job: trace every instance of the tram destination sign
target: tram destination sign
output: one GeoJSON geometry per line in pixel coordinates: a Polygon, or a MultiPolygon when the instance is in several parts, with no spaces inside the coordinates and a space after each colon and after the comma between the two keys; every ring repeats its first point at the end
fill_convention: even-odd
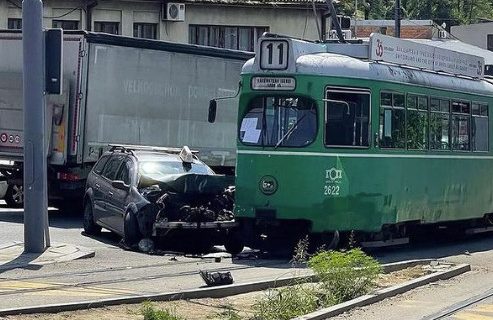
{"type": "Polygon", "coordinates": [[[435,71],[447,72],[448,73],[482,79],[484,75],[484,58],[451,50],[441,48],[429,45],[375,33],[370,36],[370,60],[376,61],[380,61],[435,71]]]}
{"type": "Polygon", "coordinates": [[[252,90],[273,90],[288,91],[296,89],[296,82],[294,78],[290,77],[252,77],[252,90]]]}

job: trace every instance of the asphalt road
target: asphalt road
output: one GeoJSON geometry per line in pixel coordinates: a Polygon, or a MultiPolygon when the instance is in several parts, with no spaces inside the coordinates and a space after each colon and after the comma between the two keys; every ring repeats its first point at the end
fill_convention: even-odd
{"type": "MultiPolygon", "coordinates": [[[[118,246],[119,238],[106,231],[97,239],[82,235],[82,220],[76,215],[64,216],[56,210],[50,210],[50,231],[52,242],[62,242],[92,248],[96,253],[94,258],[49,265],[34,269],[19,268],[0,272],[0,309],[57,302],[75,302],[133,295],[160,293],[202,287],[203,283],[198,274],[198,270],[231,270],[236,282],[245,282],[280,277],[303,271],[290,269],[288,261],[272,260],[240,260],[222,259],[220,263],[198,257],[169,254],[165,255],[151,255],[123,250],[118,246]]],[[[458,263],[470,263],[472,271],[458,277],[426,286],[367,307],[354,310],[334,319],[440,319],[493,320],[493,299],[486,296],[493,286],[493,235],[485,235],[456,240],[438,236],[411,246],[376,251],[371,253],[383,263],[425,258],[442,259],[458,263]]],[[[0,243],[23,241],[23,211],[5,208],[0,205],[0,243]]]]}
{"type": "MultiPolygon", "coordinates": [[[[51,243],[65,243],[92,248],[95,252],[95,257],[63,263],[51,264],[36,268],[18,268],[0,272],[0,309],[58,303],[64,303],[104,299],[116,297],[155,294],[202,287],[204,283],[198,274],[198,270],[221,271],[231,271],[237,283],[259,280],[269,280],[291,275],[294,271],[287,261],[271,260],[234,260],[224,257],[219,263],[212,259],[198,256],[168,253],[163,255],[152,255],[124,250],[118,246],[120,238],[105,230],[100,236],[94,238],[83,235],[82,218],[75,214],[67,216],[52,208],[49,215],[51,243]]],[[[15,241],[23,241],[23,209],[10,209],[0,206],[0,244],[15,241]]]]}

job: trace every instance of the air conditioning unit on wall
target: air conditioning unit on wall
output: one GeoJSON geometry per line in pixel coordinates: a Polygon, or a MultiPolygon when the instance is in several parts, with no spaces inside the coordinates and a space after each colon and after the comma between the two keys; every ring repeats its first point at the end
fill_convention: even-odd
{"type": "Polygon", "coordinates": [[[164,3],[162,6],[162,20],[171,21],[185,21],[185,4],[181,3],[164,3]]]}

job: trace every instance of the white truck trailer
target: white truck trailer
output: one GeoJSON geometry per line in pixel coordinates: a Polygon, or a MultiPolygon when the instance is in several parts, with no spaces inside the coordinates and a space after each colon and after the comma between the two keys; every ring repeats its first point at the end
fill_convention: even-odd
{"type": "MultiPolygon", "coordinates": [[[[73,32],[64,34],[63,55],[63,93],[59,95],[46,95],[45,112],[50,199],[81,199],[86,178],[92,166],[109,144],[122,144],[179,147],[186,145],[198,151],[202,160],[220,171],[228,171],[235,166],[236,107],[237,99],[221,100],[218,121],[213,125],[207,122],[209,99],[216,97],[233,96],[238,89],[241,69],[245,61],[253,57],[253,53],[199,46],[131,38],[98,33],[73,32]]],[[[22,34],[18,32],[0,31],[0,160],[10,160],[14,165],[0,165],[0,170],[8,179],[9,184],[22,185],[23,132],[22,75],[22,34]]]]}

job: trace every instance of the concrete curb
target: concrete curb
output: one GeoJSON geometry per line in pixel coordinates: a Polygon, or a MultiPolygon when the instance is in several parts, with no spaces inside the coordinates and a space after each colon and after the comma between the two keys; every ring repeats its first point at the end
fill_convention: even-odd
{"type": "MultiPolygon", "coordinates": [[[[58,304],[53,304],[18,308],[0,309],[0,317],[10,315],[40,313],[53,313],[65,311],[71,311],[83,309],[123,304],[134,304],[146,301],[169,301],[187,299],[216,298],[221,298],[229,296],[289,285],[299,281],[304,281],[313,282],[317,280],[315,275],[304,275],[306,276],[284,277],[273,280],[268,280],[215,287],[208,287],[158,294],[142,295],[138,295],[89,301],[58,304]]],[[[403,269],[421,264],[428,264],[432,260],[429,259],[425,260],[413,260],[387,264],[382,265],[383,269],[393,271],[403,269]]],[[[442,279],[450,278],[454,275],[451,275],[442,279]]],[[[431,280],[425,283],[427,283],[436,280],[431,280]]],[[[312,318],[316,320],[322,318],[312,318]]]]}
{"type": "Polygon", "coordinates": [[[317,320],[326,319],[338,315],[356,307],[360,307],[375,303],[380,301],[408,291],[421,286],[440,280],[445,280],[469,271],[472,269],[469,264],[460,264],[448,270],[435,273],[417,278],[395,286],[379,290],[373,294],[366,295],[331,307],[322,309],[306,315],[292,319],[295,320],[317,320]]]}
{"type": "Polygon", "coordinates": [[[62,243],[54,243],[41,254],[23,253],[23,242],[13,242],[11,243],[0,245],[0,272],[13,269],[32,267],[40,267],[44,265],[70,261],[80,259],[91,258],[95,256],[95,251],[91,249],[82,246],[78,246],[62,243]]]}

